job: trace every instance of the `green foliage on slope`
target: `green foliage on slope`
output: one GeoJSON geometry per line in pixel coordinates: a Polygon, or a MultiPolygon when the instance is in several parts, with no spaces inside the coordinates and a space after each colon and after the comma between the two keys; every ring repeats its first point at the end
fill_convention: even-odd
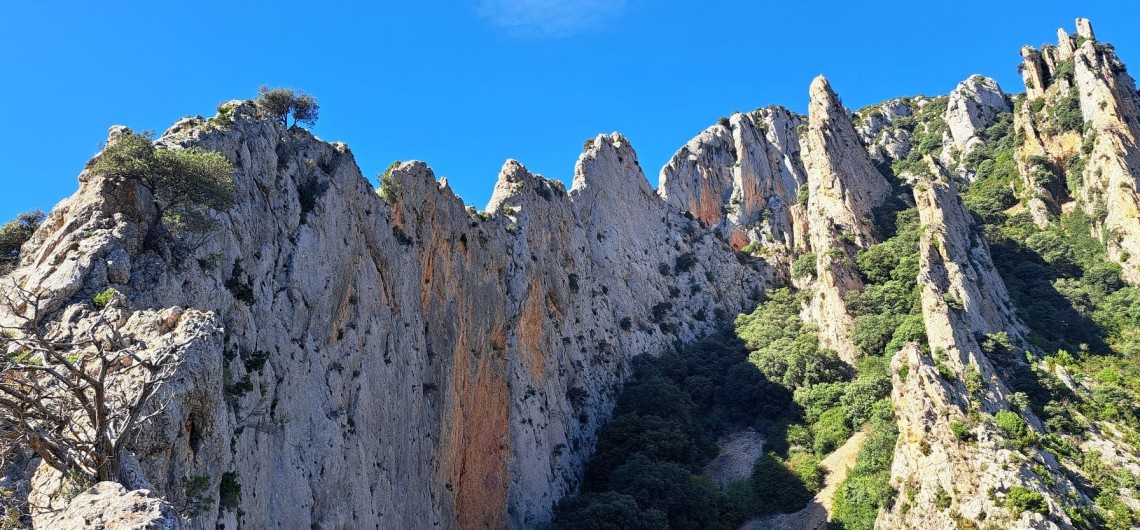
{"type": "Polygon", "coordinates": [[[720,434],[746,428],[769,429],[791,406],[791,393],[765,379],[755,367],[747,362],[743,343],[730,333],[722,333],[702,340],[679,351],[666,352],[660,356],[635,359],[634,376],[618,398],[613,419],[599,430],[596,453],[587,463],[580,495],[569,496],[556,507],[555,528],[619,528],[638,518],[653,522],[666,521],[670,528],[702,528],[737,525],[753,515],[783,511],[790,499],[806,502],[813,495],[793,469],[780,462],[773,468],[769,460],[756,464],[760,474],[724,492],[713,486],[699,471],[717,452],[715,441],[720,434]],[[769,496],[772,484],[782,484],[779,497],[769,496]]]}
{"type": "Polygon", "coordinates": [[[11,220],[0,226],[0,275],[8,273],[18,264],[22,245],[29,240],[46,217],[44,213],[38,209],[19,214],[16,219],[11,220]]]}
{"type": "Polygon", "coordinates": [[[160,220],[164,226],[173,231],[203,232],[212,228],[214,223],[207,213],[208,209],[225,210],[234,203],[234,166],[219,153],[193,149],[158,149],[147,135],[128,132],[109,144],[103,152],[95,158],[90,170],[110,177],[138,182],[150,192],[160,220]]]}

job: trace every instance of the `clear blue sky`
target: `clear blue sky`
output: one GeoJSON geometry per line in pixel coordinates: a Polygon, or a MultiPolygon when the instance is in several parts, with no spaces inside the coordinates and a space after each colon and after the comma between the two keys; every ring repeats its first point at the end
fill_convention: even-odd
{"type": "Polygon", "coordinates": [[[291,2],[42,1],[6,3],[0,10],[0,101],[7,101],[0,133],[0,220],[37,206],[46,210],[77,189],[76,175],[113,123],[161,131],[183,115],[211,115],[219,101],[255,96],[259,84],[293,86],[316,95],[323,110],[314,134],[350,144],[365,175],[371,178],[394,160],[423,159],[470,204],[485,205],[502,162],[515,157],[535,172],[569,181],[583,141],[601,132],[620,131],[630,139],[655,186],[658,171],[676,149],[722,115],[776,103],[803,112],[809,83],[816,74],[826,74],[847,105],[854,108],[900,95],[944,94],[973,72],[995,77],[1008,93],[1024,90],[1016,71],[1019,46],[1054,42],[1058,26],[1072,32],[1075,16],[1090,17],[1099,39],[1114,43],[1124,61],[1140,56],[1140,6],[1133,2],[1008,1],[904,2],[690,2],[655,0],[482,0],[399,2],[291,2]]]}

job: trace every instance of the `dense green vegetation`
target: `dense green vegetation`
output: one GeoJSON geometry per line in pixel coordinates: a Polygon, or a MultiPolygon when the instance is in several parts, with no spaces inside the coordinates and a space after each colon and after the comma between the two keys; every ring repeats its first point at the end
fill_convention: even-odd
{"type": "MultiPolygon", "coordinates": [[[[963,191],[963,200],[981,224],[981,233],[990,244],[993,260],[1006,285],[1021,318],[1031,329],[1030,339],[1044,361],[1016,349],[1002,336],[990,336],[981,345],[1006,382],[1046,424],[1046,434],[1038,436],[1016,412],[1001,412],[994,421],[1012,442],[1024,450],[1037,446],[1054,454],[1065,466],[1070,479],[1095,499],[1096,510],[1074,504],[1066,509],[1078,528],[1130,528],[1138,522],[1125,508],[1117,493],[1122,487],[1137,491],[1137,478],[1127,473],[1105,471],[1098,453],[1077,450],[1079,442],[1095,431],[1110,439],[1112,430],[1121,433],[1133,452],[1140,451],[1140,319],[1140,291],[1123,283],[1120,266],[1110,262],[1096,226],[1102,220],[1077,208],[1057,216],[1058,204],[1070,200],[1082,180],[1088,149],[1060,163],[1043,157],[1028,157],[1027,162],[1037,181],[1049,194],[1040,198],[1055,209],[1050,225],[1038,228],[1021,205],[1027,199],[1013,160],[1019,137],[1005,117],[986,131],[987,145],[966,157],[965,163],[976,170],[978,178],[963,191]],[[1063,384],[1053,371],[1060,366],[1080,385],[1075,391],[1063,384]],[[1099,424],[1102,420],[1114,423],[1108,432],[1099,424]]],[[[1065,99],[1030,101],[1031,109],[1048,135],[1081,130],[1083,123],[1075,93],[1065,99]]],[[[1007,506],[1013,511],[1044,511],[1043,501],[1031,491],[1008,491],[1007,506]]],[[[1086,133],[1086,143],[1095,133],[1086,133]]]]}
{"type": "Polygon", "coordinates": [[[22,245],[30,239],[36,230],[46,217],[44,213],[38,209],[19,214],[16,218],[0,226],[0,276],[9,272],[18,264],[22,245]]]}
{"type": "Polygon", "coordinates": [[[869,422],[868,437],[857,458],[855,466],[851,470],[847,479],[839,487],[833,502],[833,527],[851,530],[872,530],[880,508],[889,506],[896,494],[889,484],[890,472],[898,432],[889,400],[883,399],[876,402],[869,422]]]}
{"type": "Polygon", "coordinates": [[[748,363],[743,343],[729,331],[702,340],[682,350],[668,352],[656,358],[638,358],[634,364],[634,376],[618,398],[613,419],[600,430],[596,453],[587,463],[580,494],[566,498],[556,507],[555,528],[661,528],[665,521],[670,528],[730,528],[755,515],[800,508],[813,494],[789,466],[763,458],[752,478],[723,492],[698,473],[717,453],[715,441],[722,434],[750,427],[764,431],[771,430],[791,405],[791,392],[766,380],[754,366],[748,363]]]}

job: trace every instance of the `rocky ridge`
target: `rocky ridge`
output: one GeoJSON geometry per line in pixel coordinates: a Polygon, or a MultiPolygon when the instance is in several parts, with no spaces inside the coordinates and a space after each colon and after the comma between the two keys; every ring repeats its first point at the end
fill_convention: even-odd
{"type": "Polygon", "coordinates": [[[995,122],[999,114],[1011,111],[1010,107],[1000,87],[995,80],[977,74],[962,82],[950,93],[945,117],[951,139],[950,146],[962,155],[968,154],[977,144],[985,142],[978,134],[995,122]]]}
{"type": "Polygon", "coordinates": [[[836,350],[844,360],[852,363],[857,356],[857,349],[852,340],[853,321],[847,309],[846,294],[863,288],[863,282],[854,268],[854,250],[866,248],[879,240],[872,221],[874,208],[882,204],[891,192],[891,186],[871,163],[856,134],[847,112],[842,106],[827,80],[821,76],[814,80],[810,89],[809,125],[805,141],[809,199],[807,204],[810,247],[816,258],[816,276],[809,305],[810,318],[819,326],[821,346],[836,350]]]}
{"type": "MultiPolygon", "coordinates": [[[[194,250],[150,240],[156,216],[145,189],[84,171],[79,192],[56,208],[30,243],[12,280],[45,293],[46,326],[64,338],[95,316],[88,299],[109,285],[124,294],[110,309],[145,342],[174,334],[187,340],[185,383],[172,389],[173,404],[138,443],[130,494],[100,486],[92,496],[147,498],[139,513],[186,512],[186,479],[202,479],[216,492],[225,480],[241,483],[236,505],[213,502],[188,524],[191,528],[258,526],[305,520],[316,526],[534,527],[549,522],[554,502],[571,490],[634,358],[695,339],[761,299],[764,289],[791,277],[794,258],[812,255],[813,274],[794,283],[812,294],[802,316],[820,329],[820,343],[853,364],[860,357],[847,300],[865,287],[855,256],[885,237],[875,227],[876,209],[909,186],[923,226],[918,277],[927,341],[904,346],[893,358],[891,395],[900,432],[890,471],[897,498],[879,514],[879,528],[951,528],[981,520],[1011,528],[1071,528],[1090,501],[1070,464],[1025,441],[1046,431],[1042,421],[1011,392],[1009,366],[1025,367],[1024,353],[1040,353],[994,265],[988,245],[958,192],[974,178],[963,156],[986,145],[982,132],[1010,109],[994,81],[972,75],[945,98],[900,98],[861,111],[853,118],[822,76],[811,83],[808,119],[777,107],[737,115],[698,134],[662,170],[658,190],[652,190],[627,139],[617,134],[595,136],[577,162],[572,189],[532,174],[516,160],[504,164],[486,213],[467,208],[423,162],[393,165],[381,197],[361,175],[348,148],[280,127],[246,101],[224,105],[233,120],[182,119],[158,140],[164,148],[200,147],[222,153],[237,166],[238,205],[215,215],[221,227],[194,250]],[[1013,510],[1007,501],[1013,488],[1042,496],[1043,511],[1013,510]],[[994,419],[1011,413],[1031,432],[1018,439],[994,419]],[[893,183],[881,174],[902,161],[893,183]]],[[[1024,203],[1040,226],[1077,207],[1089,213],[1131,282],[1137,282],[1136,91],[1112,49],[1096,41],[1087,20],[1078,19],[1076,37],[1060,30],[1058,47],[1022,50],[1027,96],[1014,110],[1024,203]],[[1070,196],[1046,167],[1074,158],[1085,161],[1082,180],[1070,196]],[[1076,101],[1082,131],[1057,125],[1058,110],[1076,101]]],[[[1128,470],[1138,464],[1120,443],[1092,433],[1083,447],[1128,470]]],[[[92,522],[96,510],[82,494],[60,517],[92,522]]],[[[40,486],[45,506],[58,502],[51,486],[40,486]]]]}
{"type": "MultiPolygon", "coordinates": [[[[1046,451],[1030,451],[1031,460],[1023,460],[1002,431],[985,417],[1013,409],[1039,432],[1042,424],[1031,411],[1010,405],[1010,392],[979,342],[983,337],[1001,334],[1022,349],[1031,348],[1026,341],[1027,329],[1017,318],[1002,278],[996,272],[985,241],[979,237],[971,217],[960,201],[954,183],[944,177],[921,182],[913,188],[923,227],[919,280],[928,345],[904,347],[892,360],[894,375],[892,395],[900,433],[892,465],[892,482],[906,500],[880,517],[878,526],[885,528],[957,528],[957,523],[940,515],[946,508],[968,520],[1000,521],[1004,528],[1065,528],[1071,523],[1062,515],[1056,523],[1039,514],[1006,512],[1004,497],[989,492],[1005,492],[1017,485],[1045,495],[1053,514],[1063,514],[1062,493],[1076,489],[1064,477],[1056,460],[1046,451]],[[1040,472],[1061,477],[1049,488],[1040,472]],[[968,434],[954,433],[954,429],[967,429],[968,434]]],[[[945,175],[941,167],[928,158],[937,175],[945,175]]]]}
{"type": "Polygon", "coordinates": [[[768,107],[749,113],[737,113],[702,132],[679,150],[660,172],[658,194],[674,207],[689,212],[706,225],[715,228],[738,250],[752,243],[775,254],[777,248],[790,252],[805,246],[803,205],[799,204],[798,194],[806,179],[801,153],[799,128],[805,123],[803,118],[781,107],[768,107]]]}
{"type": "Polygon", "coordinates": [[[1078,19],[1075,36],[1058,29],[1058,44],[1037,50],[1030,47],[1022,48],[1022,75],[1027,87],[1027,103],[1018,111],[1016,123],[1025,138],[1020,161],[1028,192],[1037,195],[1031,205],[1036,223],[1045,225],[1053,215],[1072,204],[1082,209],[1098,223],[1099,237],[1108,244],[1110,257],[1121,264],[1130,283],[1140,282],[1140,262],[1133,259],[1140,251],[1140,198],[1136,181],[1140,173],[1140,155],[1136,144],[1140,117],[1135,84],[1111,46],[1097,41],[1088,19],[1078,19]],[[1070,193],[1054,176],[1061,166],[1078,182],[1070,193]],[[1066,116],[1066,123],[1059,127],[1047,119],[1066,116]]]}
{"type": "Polygon", "coordinates": [[[223,105],[233,124],[193,117],[176,124],[157,141],[164,149],[198,147],[222,153],[234,163],[238,200],[233,208],[216,216],[219,228],[188,255],[179,243],[148,244],[156,219],[144,188],[84,172],[80,192],[57,207],[31,242],[11,279],[43,294],[51,326],[71,330],[76,315],[91,315],[90,297],[110,285],[123,294],[123,314],[179,307],[212,313],[225,332],[202,330],[193,337],[214,355],[186,365],[186,377],[205,378],[155,425],[134,449],[150,489],[183,511],[187,503],[184,479],[202,480],[215,492],[226,479],[241,485],[235,505],[212,504],[191,520],[191,528],[275,525],[285,521],[308,521],[323,527],[371,526],[528,527],[549,519],[553,502],[575,485],[581,464],[634,355],[653,353],[714,330],[718,321],[749,307],[772,279],[763,261],[736,256],[724,242],[668,206],[649,187],[628,142],[619,135],[599,136],[579,160],[573,189],[535,176],[513,160],[504,165],[488,215],[470,211],[422,162],[403,163],[392,169],[389,204],[362,177],[346,145],[323,142],[300,129],[285,130],[245,101],[223,105]]]}

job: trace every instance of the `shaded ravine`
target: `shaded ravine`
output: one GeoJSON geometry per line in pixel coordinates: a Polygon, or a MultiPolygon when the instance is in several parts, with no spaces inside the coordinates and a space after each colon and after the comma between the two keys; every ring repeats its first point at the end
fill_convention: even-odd
{"type": "Polygon", "coordinates": [[[868,437],[866,430],[857,432],[842,445],[821,461],[820,465],[826,472],[824,486],[807,506],[797,512],[753,519],[743,524],[740,530],[817,530],[826,528],[830,517],[835,494],[839,487],[846,479],[868,437]]]}

